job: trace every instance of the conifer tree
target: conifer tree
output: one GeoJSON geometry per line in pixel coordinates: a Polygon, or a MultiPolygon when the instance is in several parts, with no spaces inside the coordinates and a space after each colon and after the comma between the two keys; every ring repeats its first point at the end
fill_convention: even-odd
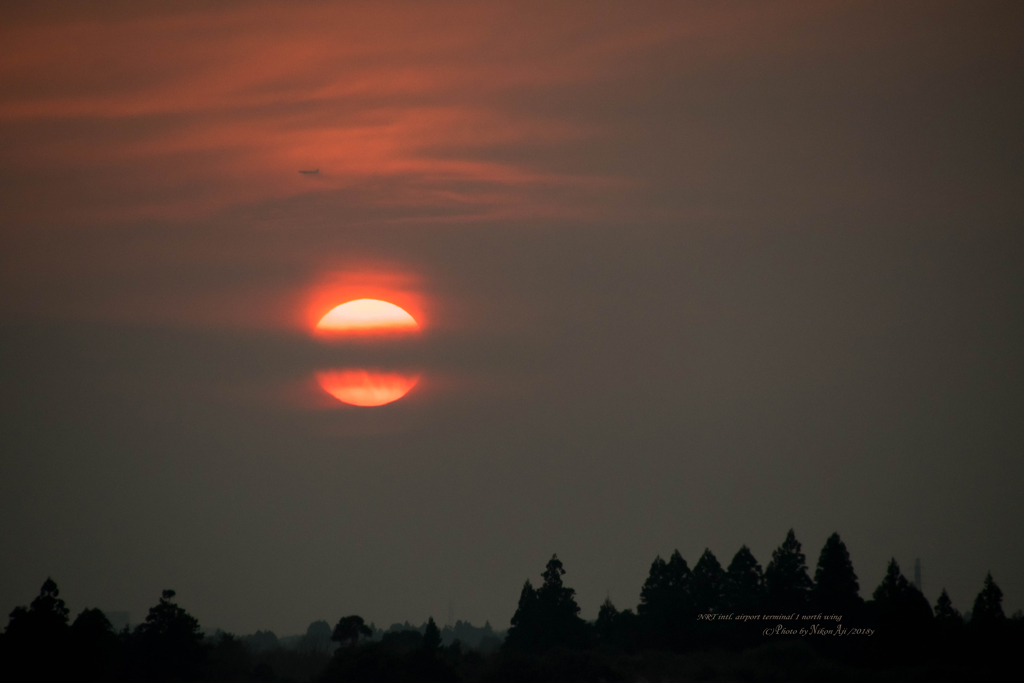
{"type": "Polygon", "coordinates": [[[986,627],[1005,621],[1005,615],[1002,608],[1002,601],[1003,595],[1001,589],[997,586],[989,572],[986,576],[983,588],[976,598],[972,609],[971,624],[975,626],[986,627]]]}
{"type": "Polygon", "coordinates": [[[691,597],[691,587],[692,573],[679,551],[675,550],[667,563],[658,556],[653,562],[648,576],[641,590],[641,600],[637,609],[638,623],[648,646],[667,646],[678,647],[683,633],[691,626],[695,617],[691,597]]]}
{"type": "Polygon", "coordinates": [[[963,618],[959,611],[954,608],[947,591],[944,587],[934,607],[934,614],[937,622],[944,625],[963,625],[963,618]]]}
{"type": "Polygon", "coordinates": [[[876,616],[885,624],[902,626],[924,622],[933,618],[931,608],[919,589],[903,576],[895,559],[891,558],[886,575],[873,594],[873,606],[876,616]]]}
{"type": "Polygon", "coordinates": [[[723,604],[725,573],[717,559],[709,549],[705,549],[695,566],[691,575],[691,592],[693,607],[697,614],[703,614],[721,611],[723,604]]]}
{"type": "Polygon", "coordinates": [[[425,630],[423,640],[423,647],[428,653],[436,653],[440,647],[442,642],[441,633],[432,616],[428,620],[425,630]]]}
{"type": "Polygon", "coordinates": [[[661,617],[669,614],[688,611],[691,577],[691,571],[679,552],[675,550],[667,563],[658,556],[653,562],[648,576],[641,590],[641,600],[637,610],[639,615],[661,617]]]}
{"type": "Polygon", "coordinates": [[[516,611],[511,619],[510,626],[506,638],[506,645],[511,648],[527,650],[536,649],[538,633],[536,627],[538,619],[538,607],[537,592],[528,578],[522,588],[516,611]]]}
{"type": "Polygon", "coordinates": [[[747,546],[743,545],[733,558],[726,572],[725,578],[724,597],[725,609],[730,612],[738,614],[753,614],[758,613],[763,609],[765,594],[766,594],[762,569],[747,546]]]}
{"type": "Polygon", "coordinates": [[[524,585],[517,610],[513,617],[506,641],[509,647],[532,650],[542,650],[556,646],[579,647],[586,644],[588,626],[579,616],[580,609],[574,599],[575,591],[563,584],[562,576],[566,573],[557,555],[553,555],[542,575],[543,583],[536,591],[528,580],[524,585]]]}
{"type": "Polygon", "coordinates": [[[824,611],[840,614],[858,611],[863,602],[859,594],[859,584],[847,549],[837,533],[833,533],[827,540],[821,551],[816,568],[812,593],[812,603],[814,611],[824,611]]]}
{"type": "Polygon", "coordinates": [[[802,551],[802,546],[796,538],[793,529],[790,529],[783,544],[773,552],[771,561],[765,571],[765,579],[768,595],[769,610],[780,613],[798,613],[807,606],[810,591],[813,585],[807,571],[806,558],[802,551]]]}

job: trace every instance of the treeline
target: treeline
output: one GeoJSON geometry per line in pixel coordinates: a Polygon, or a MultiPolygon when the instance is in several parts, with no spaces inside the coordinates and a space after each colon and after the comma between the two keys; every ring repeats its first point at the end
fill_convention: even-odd
{"type": "Polygon", "coordinates": [[[969,624],[954,606],[944,588],[933,608],[916,585],[906,579],[894,558],[889,562],[885,576],[866,601],[861,597],[859,582],[847,549],[837,532],[830,536],[821,550],[812,578],[800,543],[791,529],[764,570],[746,545],[739,549],[725,568],[708,548],[691,568],[677,550],[666,560],[656,557],[642,587],[638,608],[619,611],[608,599],[600,608],[596,622],[590,623],[580,618],[574,590],[563,584],[564,567],[555,555],[548,563],[539,588],[525,582],[505,645],[509,649],[538,653],[554,647],[573,649],[595,648],[632,653],[648,650],[683,652],[718,648],[743,649],[777,636],[813,637],[827,652],[869,655],[879,661],[903,661],[919,655],[932,644],[963,646],[967,640],[996,643],[1012,632],[1020,635],[1024,621],[1019,613],[1008,620],[1002,609],[1003,594],[989,573],[973,604],[969,624]]]}
{"type": "Polygon", "coordinates": [[[382,682],[467,681],[793,680],[959,679],[990,675],[1020,664],[1012,659],[1024,644],[1024,621],[1019,612],[1008,619],[1002,609],[1002,591],[988,574],[966,620],[953,606],[944,589],[933,607],[892,559],[882,581],[865,601],[848,551],[837,533],[827,539],[812,574],[792,529],[764,569],[745,545],[724,568],[709,549],[690,567],[678,551],[653,561],[636,609],[619,610],[607,599],[593,622],[582,619],[573,589],[564,584],[565,568],[556,555],[550,558],[538,587],[526,580],[503,644],[489,627],[477,629],[460,621],[455,630],[438,628],[432,617],[420,628],[398,624],[381,633],[355,614],[341,618],[333,628],[326,622],[314,622],[301,641],[304,647],[286,650],[272,633],[262,632],[240,639],[227,633],[205,638],[197,620],[174,602],[175,592],[166,590],[141,625],[116,633],[100,609],[86,609],[72,621],[55,583],[48,579],[31,605],[14,609],[0,641],[0,677],[26,671],[41,679],[96,681],[378,681],[382,682]]]}

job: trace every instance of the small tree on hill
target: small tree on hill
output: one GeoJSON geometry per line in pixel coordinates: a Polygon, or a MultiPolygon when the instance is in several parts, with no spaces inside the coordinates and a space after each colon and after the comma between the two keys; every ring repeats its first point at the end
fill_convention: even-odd
{"type": "Polygon", "coordinates": [[[351,646],[355,645],[361,637],[371,637],[372,633],[371,629],[365,625],[363,618],[357,615],[349,615],[351,616],[342,617],[334,629],[330,639],[341,644],[347,643],[351,646]]]}

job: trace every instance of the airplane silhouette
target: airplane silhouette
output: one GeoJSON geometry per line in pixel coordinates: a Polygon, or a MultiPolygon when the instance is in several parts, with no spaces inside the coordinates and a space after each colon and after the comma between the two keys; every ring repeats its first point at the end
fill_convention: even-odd
{"type": "Polygon", "coordinates": [[[315,169],[317,170],[300,170],[299,173],[301,174],[312,175],[319,174],[319,169],[315,169]]]}

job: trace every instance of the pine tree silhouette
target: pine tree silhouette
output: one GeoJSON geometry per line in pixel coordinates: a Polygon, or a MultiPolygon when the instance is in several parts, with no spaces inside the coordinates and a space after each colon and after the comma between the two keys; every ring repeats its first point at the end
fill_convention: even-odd
{"type": "Polygon", "coordinates": [[[506,642],[510,648],[539,651],[554,647],[581,647],[586,645],[588,626],[579,616],[580,609],[574,599],[575,591],[563,584],[562,576],[566,573],[557,555],[552,555],[542,575],[543,583],[536,591],[528,580],[524,585],[517,610],[513,617],[506,642]]]}
{"type": "Polygon", "coordinates": [[[428,620],[424,634],[423,641],[423,649],[430,653],[436,653],[440,648],[442,640],[441,633],[432,616],[428,620]]]}
{"type": "Polygon", "coordinates": [[[691,592],[693,607],[697,614],[705,614],[721,611],[723,604],[725,573],[717,559],[710,549],[706,549],[695,565],[691,575],[691,592]]]}
{"type": "Polygon", "coordinates": [[[811,598],[814,611],[850,616],[859,614],[863,601],[859,594],[859,584],[847,549],[837,533],[833,533],[827,540],[821,551],[816,568],[811,598]]]}
{"type": "Polygon", "coordinates": [[[963,618],[959,611],[954,608],[947,591],[944,587],[934,607],[934,615],[937,622],[943,625],[963,625],[963,618]]]}
{"type": "Polygon", "coordinates": [[[723,598],[726,611],[737,614],[759,614],[763,608],[766,594],[762,569],[747,546],[743,545],[733,558],[726,572],[723,598]]]}
{"type": "Polygon", "coordinates": [[[641,599],[637,611],[646,644],[678,649],[682,644],[681,639],[695,617],[691,596],[692,573],[679,552],[675,550],[667,563],[658,556],[652,563],[649,574],[641,590],[641,599]]]}
{"type": "Polygon", "coordinates": [[[904,627],[929,621],[933,617],[931,609],[922,593],[901,574],[897,561],[893,557],[888,564],[886,575],[873,594],[873,606],[877,617],[884,625],[904,627]]]}
{"type": "Polygon", "coordinates": [[[1002,601],[1003,595],[1001,589],[997,586],[989,572],[986,576],[983,588],[976,597],[973,606],[971,620],[972,626],[984,628],[1000,624],[1006,620],[1002,607],[1002,601]]]}
{"type": "Polygon", "coordinates": [[[800,543],[796,539],[794,531],[790,529],[783,544],[773,552],[771,561],[765,571],[765,580],[768,596],[768,610],[775,613],[785,614],[802,612],[807,606],[810,592],[813,586],[807,572],[806,559],[800,543]]]}

